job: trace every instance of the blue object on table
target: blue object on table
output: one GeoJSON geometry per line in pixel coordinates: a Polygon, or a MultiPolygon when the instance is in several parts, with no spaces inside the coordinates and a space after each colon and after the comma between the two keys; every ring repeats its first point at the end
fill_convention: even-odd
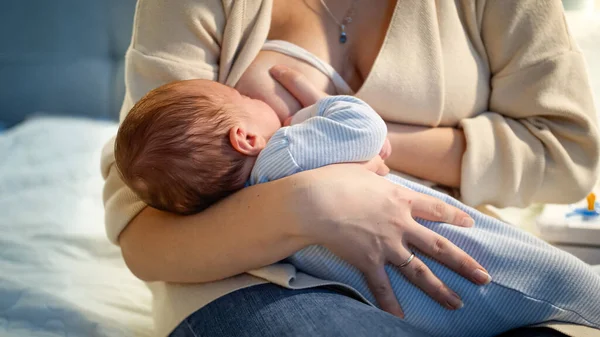
{"type": "Polygon", "coordinates": [[[586,208],[578,208],[574,210],[570,213],[566,214],[566,217],[570,217],[574,216],[579,215],[583,216],[584,220],[587,218],[596,217],[600,215],[600,213],[596,210],[599,206],[596,202],[596,209],[592,210],[590,210],[586,208]]]}

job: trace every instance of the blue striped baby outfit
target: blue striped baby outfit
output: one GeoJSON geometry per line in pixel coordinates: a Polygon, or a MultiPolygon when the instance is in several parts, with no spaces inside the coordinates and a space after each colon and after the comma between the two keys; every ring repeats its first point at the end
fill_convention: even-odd
{"type": "Polygon", "coordinates": [[[367,105],[353,96],[330,96],[298,112],[293,118],[291,126],[281,128],[270,138],[266,146],[259,155],[250,176],[250,185],[262,183],[282,178],[302,171],[316,168],[336,163],[368,161],[379,154],[387,135],[387,128],[385,122],[367,105]]]}
{"type": "MultiPolygon", "coordinates": [[[[579,324],[600,328],[600,278],[587,264],[527,233],[479,212],[442,193],[393,175],[387,175],[388,180],[415,191],[436,197],[468,213],[475,221],[474,228],[464,228],[417,219],[419,223],[447,238],[475,259],[489,271],[493,279],[487,286],[477,286],[435,261],[415,250],[416,255],[446,284],[460,295],[465,305],[462,309],[455,311],[446,310],[405,279],[395,266],[386,267],[393,288],[406,314],[406,322],[433,336],[481,337],[493,336],[516,327],[551,321],[559,321],[579,324]]],[[[302,171],[340,162],[356,162],[369,160],[379,153],[387,133],[385,123],[367,104],[352,96],[334,96],[323,99],[316,104],[299,112],[293,123],[306,118],[304,122],[280,129],[269,141],[266,147],[260,154],[251,175],[250,184],[264,183],[302,171]]],[[[346,284],[354,288],[369,302],[376,303],[361,272],[321,246],[310,246],[289,257],[288,261],[301,271],[320,278],[346,284]]]]}

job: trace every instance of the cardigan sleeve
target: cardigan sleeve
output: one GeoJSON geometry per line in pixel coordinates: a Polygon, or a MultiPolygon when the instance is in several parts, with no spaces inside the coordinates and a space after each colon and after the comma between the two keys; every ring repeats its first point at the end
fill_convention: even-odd
{"type": "Polygon", "coordinates": [[[584,58],[569,34],[560,0],[489,0],[480,2],[482,8],[479,22],[482,40],[487,54],[491,75],[491,92],[489,100],[489,111],[460,122],[468,144],[462,162],[461,194],[464,202],[470,205],[491,204],[499,207],[527,205],[536,202],[568,203],[581,199],[594,187],[598,174],[599,150],[596,114],[584,58]]]}
{"type": "MultiPolygon", "coordinates": [[[[134,104],[152,89],[171,81],[198,78],[218,80],[221,49],[227,14],[231,7],[226,0],[179,0],[175,1],[153,0],[139,0],[136,10],[131,44],[127,52],[125,60],[126,74],[125,78],[126,92],[120,115],[121,121],[134,104]]],[[[114,163],[114,138],[105,145],[102,153],[101,164],[102,174],[105,180],[103,195],[105,210],[105,222],[107,234],[110,241],[118,245],[118,236],[131,220],[146,206],[123,182],[114,163]]]]}

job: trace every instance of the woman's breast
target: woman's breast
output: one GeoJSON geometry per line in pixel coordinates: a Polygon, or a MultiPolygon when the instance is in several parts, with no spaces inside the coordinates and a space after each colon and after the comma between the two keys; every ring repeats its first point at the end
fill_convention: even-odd
{"type": "Polygon", "coordinates": [[[235,88],[241,93],[252,98],[259,99],[270,105],[276,112],[282,121],[302,108],[296,99],[285,89],[270,76],[269,70],[272,66],[279,65],[284,65],[302,72],[317,89],[322,90],[330,94],[334,94],[335,90],[329,78],[324,74],[310,65],[300,60],[286,55],[271,51],[261,51],[244,73],[236,85],[235,88]]]}

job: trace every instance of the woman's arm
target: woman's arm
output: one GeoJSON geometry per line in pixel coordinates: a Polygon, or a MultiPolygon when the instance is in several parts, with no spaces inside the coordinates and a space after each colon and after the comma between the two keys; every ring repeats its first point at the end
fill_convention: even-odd
{"type": "MultiPolygon", "coordinates": [[[[278,261],[311,244],[321,244],[362,271],[382,308],[397,315],[403,315],[392,290],[384,268],[387,263],[399,265],[407,259],[411,246],[432,257],[477,284],[486,284],[490,280],[480,278],[483,267],[446,239],[414,222],[413,217],[446,222],[468,227],[474,223],[467,214],[436,199],[404,188],[374,174],[358,164],[340,164],[303,172],[280,180],[244,189],[200,214],[191,216],[177,216],[161,212],[148,207],[135,218],[122,233],[119,239],[127,265],[139,277],[148,281],[191,282],[204,282],[215,281],[278,261]]],[[[404,270],[408,279],[441,304],[452,303],[455,294],[436,277],[421,260],[416,259],[404,270]]]]}
{"type": "Polygon", "coordinates": [[[303,205],[309,205],[306,201],[301,201],[306,195],[305,187],[297,176],[293,176],[286,180],[281,180],[244,189],[201,213],[190,216],[180,216],[147,207],[134,218],[120,235],[119,241],[126,264],[136,276],[146,281],[161,281],[181,283],[209,282],[222,279],[277,262],[306,246],[315,243],[311,238],[305,235],[302,226],[303,205]]]}
{"type": "Polygon", "coordinates": [[[392,148],[391,156],[385,162],[391,169],[451,187],[459,187],[461,182],[461,172],[462,158],[466,148],[465,136],[462,130],[448,127],[433,128],[392,123],[388,123],[388,135],[392,148]]]}
{"type": "Polygon", "coordinates": [[[593,186],[598,174],[599,155],[597,121],[583,57],[569,35],[564,18],[561,1],[514,0],[508,1],[480,0],[478,4],[482,17],[480,54],[488,57],[492,74],[489,112],[461,121],[460,128],[429,128],[396,124],[388,124],[393,152],[386,164],[392,169],[452,187],[460,187],[463,201],[469,205],[492,204],[499,206],[523,206],[536,202],[568,203],[583,198],[593,186]]]}
{"type": "Polygon", "coordinates": [[[482,55],[488,59],[491,74],[489,110],[475,117],[461,121],[460,126],[465,133],[466,149],[462,162],[461,193],[464,202],[471,205],[492,204],[499,206],[522,206],[537,202],[569,203],[582,198],[593,188],[597,178],[600,153],[598,141],[597,120],[586,68],[583,56],[568,32],[561,1],[515,0],[479,0],[477,9],[481,40],[473,46],[482,55]]]}
{"type": "MultiPolygon", "coordinates": [[[[266,197],[280,194],[277,184],[256,188],[259,192],[265,188],[271,193],[256,193],[264,196],[255,201],[245,192],[211,211],[192,217],[180,217],[148,208],[123,182],[114,164],[114,145],[110,141],[105,147],[102,157],[102,172],[106,181],[104,188],[105,219],[108,237],[114,243],[121,244],[126,261],[134,273],[143,279],[179,282],[197,282],[218,279],[271,263],[285,256],[299,247],[293,234],[281,233],[285,226],[278,226],[275,232],[271,226],[273,219],[281,219],[281,214],[265,212],[256,215],[266,197]],[[199,244],[192,241],[182,242],[185,237],[209,239],[203,248],[221,241],[210,235],[202,235],[202,231],[210,231],[215,224],[225,224],[221,229],[239,233],[233,236],[226,232],[215,231],[216,237],[225,236],[238,252],[256,251],[256,258],[262,261],[260,265],[241,259],[227,259],[231,246],[224,246],[220,254],[211,256],[212,249],[195,250],[199,244]],[[262,249],[243,249],[243,242],[256,243],[259,248],[266,239],[275,252],[262,249]],[[248,205],[246,209],[233,211],[236,200],[248,205]],[[247,225],[247,218],[256,219],[256,226],[247,225]],[[261,240],[252,240],[252,234],[262,233],[261,240]],[[186,253],[197,258],[183,262],[186,253]],[[290,248],[284,252],[276,249],[281,246],[290,248]],[[272,258],[263,259],[263,253],[272,258]],[[234,265],[237,261],[245,266],[234,265]],[[223,268],[211,268],[217,265],[223,268]]],[[[126,93],[121,112],[122,120],[134,104],[149,91],[171,81],[198,78],[210,79],[229,84],[235,83],[241,71],[231,69],[236,46],[240,37],[237,31],[239,22],[228,23],[227,18],[251,17],[270,18],[270,6],[266,3],[241,1],[225,6],[222,0],[182,0],[172,3],[162,0],[138,0],[131,44],[126,55],[126,93]]],[[[268,20],[260,19],[255,24],[250,39],[263,35],[269,28],[268,20]]],[[[252,60],[237,58],[236,67],[242,69],[252,60]]],[[[275,206],[290,200],[272,198],[275,210],[282,208],[275,206]]],[[[260,49],[260,43],[249,43],[253,48],[260,49]]],[[[292,224],[285,229],[294,229],[292,224]]]]}

